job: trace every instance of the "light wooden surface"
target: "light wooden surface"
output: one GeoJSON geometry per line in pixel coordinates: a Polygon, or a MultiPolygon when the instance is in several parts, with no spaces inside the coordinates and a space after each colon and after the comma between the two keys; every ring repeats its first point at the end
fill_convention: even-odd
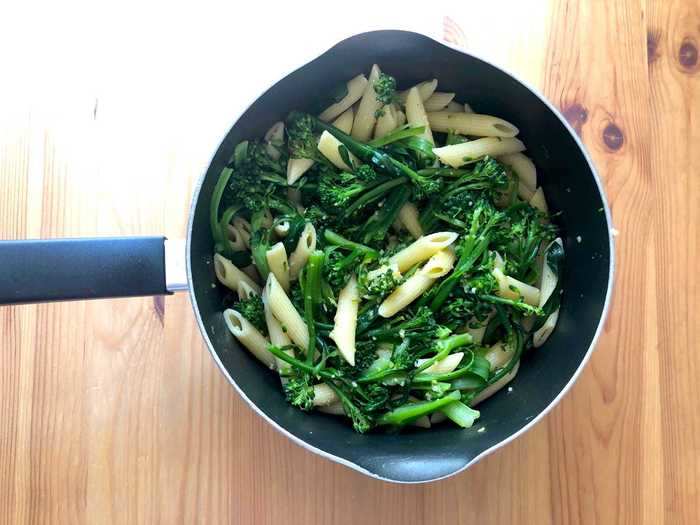
{"type": "Polygon", "coordinates": [[[270,81],[343,35],[371,27],[401,26],[441,34],[443,14],[449,14],[463,30],[450,29],[452,39],[506,67],[544,91],[578,129],[604,178],[617,230],[618,273],[612,312],[593,358],[572,391],[549,416],[526,435],[454,478],[425,486],[396,486],[375,481],[301,450],[256,418],[224,380],[202,345],[186,296],[0,308],[0,523],[376,523],[671,524],[700,522],[700,296],[698,269],[700,254],[700,62],[700,6],[694,1],[571,1],[541,2],[479,2],[458,9],[437,3],[433,13],[407,18],[377,6],[371,23],[360,14],[338,21],[314,19],[305,30],[319,35],[314,45],[284,21],[300,14],[296,3],[274,17],[253,7],[197,5],[197,11],[143,5],[66,10],[64,4],[3,16],[0,101],[0,237],[11,238],[119,234],[184,235],[190,192],[210,153],[243,104],[270,81]]]}

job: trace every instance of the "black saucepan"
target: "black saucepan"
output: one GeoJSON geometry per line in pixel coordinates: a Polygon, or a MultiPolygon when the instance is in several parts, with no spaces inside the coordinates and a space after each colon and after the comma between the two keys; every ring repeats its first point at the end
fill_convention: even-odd
{"type": "Polygon", "coordinates": [[[217,365],[251,408],[295,442],[312,451],[374,477],[397,482],[426,482],[455,474],[522,433],[545,415],[570,387],[587,360],[602,327],[610,299],[613,268],[613,249],[609,211],[596,171],[578,138],[558,112],[540,95],[496,66],[418,34],[400,31],[377,31],[350,37],[273,85],[240,116],[218,149],[192,200],[186,251],[187,273],[177,271],[177,254],[165,253],[177,246],[161,237],[53,240],[49,241],[4,241],[0,243],[0,305],[57,300],[163,294],[187,285],[200,330],[217,365]],[[212,242],[208,220],[209,202],[217,177],[239,140],[261,136],[273,122],[283,119],[289,110],[314,108],[319,97],[360,72],[367,72],[374,62],[398,79],[403,87],[430,78],[439,78],[440,90],[457,92],[456,99],[469,102],[479,113],[498,115],[516,124],[535,164],[551,208],[562,213],[556,218],[562,228],[567,258],[558,328],[544,346],[526,356],[509,394],[502,392],[480,405],[482,416],[474,429],[464,430],[447,425],[395,434],[356,434],[344,420],[328,415],[302,413],[286,404],[277,378],[238,346],[226,329],[221,313],[222,289],[213,286],[212,242]]]}

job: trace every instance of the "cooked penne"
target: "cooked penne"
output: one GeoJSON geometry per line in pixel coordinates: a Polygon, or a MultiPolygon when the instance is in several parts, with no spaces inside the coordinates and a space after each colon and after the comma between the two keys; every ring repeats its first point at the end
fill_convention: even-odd
{"type": "Polygon", "coordinates": [[[349,108],[362,97],[363,94],[368,81],[364,75],[360,74],[348,81],[346,85],[347,89],[347,93],[344,98],[330,106],[319,115],[319,119],[325,122],[329,122],[335,119],[349,108]]]}
{"type": "Polygon", "coordinates": [[[455,93],[438,92],[436,90],[431,96],[431,97],[424,101],[424,106],[426,111],[429,112],[439,111],[443,109],[451,103],[455,96],[455,93]]]}
{"type": "Polygon", "coordinates": [[[474,113],[474,111],[471,106],[467,103],[464,103],[463,106],[463,111],[466,113],[474,113]]]}
{"type": "Polygon", "coordinates": [[[309,339],[309,331],[303,319],[294,306],[273,273],[271,272],[268,277],[266,284],[266,291],[271,310],[276,319],[278,320],[292,341],[303,350],[308,349],[309,339]]]}
{"type": "Polygon", "coordinates": [[[464,105],[461,104],[452,100],[447,105],[444,109],[444,111],[453,112],[464,112],[464,105]]]}
{"type": "Polygon", "coordinates": [[[421,136],[432,144],[434,144],[434,141],[428,117],[419,93],[418,89],[414,87],[410,89],[406,99],[406,106],[405,106],[407,122],[412,126],[422,126],[425,128],[421,136]]]}
{"type": "Polygon", "coordinates": [[[234,291],[238,291],[238,285],[241,281],[245,281],[252,289],[259,293],[261,288],[247,275],[239,269],[229,260],[220,254],[214,254],[214,268],[217,279],[225,286],[234,291]]]}
{"type": "Polygon", "coordinates": [[[341,416],[346,415],[342,402],[338,401],[326,406],[320,406],[316,409],[321,412],[326,414],[337,415],[341,416]]]}
{"type": "Polygon", "coordinates": [[[232,309],[226,309],[223,314],[226,325],[229,330],[239,341],[244,346],[259,360],[269,368],[274,368],[275,364],[275,358],[268,350],[269,343],[265,337],[246,319],[238,312],[232,309]]]}
{"type": "MultiPolygon", "coordinates": [[[[542,263],[540,273],[540,297],[539,306],[542,307],[549,299],[557,286],[558,277],[546,262],[546,258],[542,257],[542,263]]],[[[563,242],[561,238],[557,238],[545,248],[545,254],[551,245],[555,243],[559,245],[563,251],[563,242]]]]}
{"type": "Polygon", "coordinates": [[[397,127],[400,127],[406,124],[406,116],[404,112],[399,109],[396,110],[397,127]]]}
{"type": "Polygon", "coordinates": [[[486,156],[496,156],[523,151],[525,148],[524,144],[517,138],[486,137],[471,141],[432,149],[434,154],[435,153],[441,161],[455,168],[459,167],[471,161],[486,156]]]}
{"type": "Polygon", "coordinates": [[[533,333],[533,346],[537,348],[541,347],[546,341],[554,330],[558,321],[559,313],[560,309],[558,307],[546,320],[542,326],[538,330],[533,333]]]}
{"type": "Polygon", "coordinates": [[[489,347],[488,351],[484,354],[484,358],[489,362],[492,371],[502,368],[507,365],[513,355],[514,349],[506,344],[502,341],[499,341],[489,347]]]}
{"type": "Polygon", "coordinates": [[[321,383],[314,386],[314,398],[313,403],[315,407],[327,407],[336,403],[340,401],[337,395],[326,383],[321,383]]]}
{"type": "MultiPolygon", "coordinates": [[[[284,330],[282,326],[274,316],[270,307],[266,289],[264,289],[262,295],[262,299],[264,310],[265,320],[268,331],[270,341],[272,345],[282,348],[292,344],[291,340],[284,330]]],[[[289,364],[281,359],[276,358],[276,364],[280,374],[285,374],[292,368],[289,364]]],[[[285,351],[288,355],[293,356],[294,351],[290,349],[285,351]]]]}
{"type": "Polygon", "coordinates": [[[387,105],[382,109],[382,113],[377,120],[376,126],[374,132],[374,139],[383,137],[398,127],[399,127],[398,120],[398,114],[394,105],[387,105]]]}
{"type": "MultiPolygon", "coordinates": [[[[422,373],[429,374],[440,374],[452,372],[458,367],[463,358],[464,354],[463,352],[455,352],[436,362],[432,365],[424,370],[422,373]]],[[[429,359],[425,358],[416,360],[416,365],[419,366],[423,365],[429,359]]]]}
{"type": "Polygon", "coordinates": [[[240,281],[237,290],[237,294],[240,300],[245,300],[249,299],[254,296],[258,296],[260,294],[256,290],[251,287],[248,283],[244,281],[240,281]]]}
{"type": "Polygon", "coordinates": [[[289,266],[286,251],[283,242],[278,242],[269,249],[266,253],[266,258],[270,271],[275,274],[275,276],[284,290],[288,294],[290,285],[289,272],[289,266]]]}
{"type": "Polygon", "coordinates": [[[289,274],[291,282],[297,280],[300,271],[306,264],[310,255],[316,248],[316,231],[312,223],[307,223],[301,233],[295,249],[289,257],[289,274]]]}
{"type": "Polygon", "coordinates": [[[465,135],[483,137],[494,137],[511,138],[516,136],[519,132],[518,128],[506,121],[494,116],[460,112],[437,111],[426,113],[431,127],[434,131],[445,132],[451,132],[465,135]]]}
{"type": "Polygon", "coordinates": [[[360,298],[356,277],[353,275],[339,294],[338,298],[336,314],[334,318],[334,327],[328,336],[334,341],[340,353],[343,357],[351,366],[355,366],[355,334],[360,298]]]}
{"type": "Polygon", "coordinates": [[[503,155],[498,157],[498,161],[510,167],[518,177],[520,184],[526,187],[530,194],[534,193],[537,187],[537,178],[535,165],[530,158],[521,153],[513,153],[511,154],[503,155]]]}
{"type": "MultiPolygon", "coordinates": [[[[418,91],[420,95],[421,101],[426,101],[432,96],[436,89],[438,84],[438,79],[433,79],[431,80],[422,82],[414,86],[418,91]]],[[[408,94],[410,89],[398,93],[398,97],[401,103],[405,104],[407,99],[408,94]]]]}
{"type": "Polygon", "coordinates": [[[265,149],[268,155],[274,160],[278,160],[281,154],[280,151],[284,146],[284,123],[280,121],[272,125],[266,133],[264,137],[265,149]]]}
{"type": "Polygon", "coordinates": [[[287,165],[287,181],[288,185],[292,185],[304,175],[313,165],[314,161],[310,159],[303,159],[289,158],[287,165]]]}
{"type": "Polygon", "coordinates": [[[353,126],[354,116],[354,111],[352,107],[350,107],[337,118],[333,121],[333,125],[344,133],[350,134],[353,126]]]}
{"type": "Polygon", "coordinates": [[[412,236],[417,239],[423,236],[423,231],[419,219],[419,212],[415,204],[408,202],[400,209],[398,217],[401,223],[412,236]]]}
{"type": "Polygon", "coordinates": [[[393,291],[381,304],[378,310],[379,315],[386,318],[391,317],[407,306],[429,289],[434,284],[436,280],[445,275],[452,269],[455,258],[453,251],[443,249],[432,256],[423,267],[410,277],[393,291]]]}
{"type": "Polygon", "coordinates": [[[451,245],[457,239],[458,235],[453,232],[438,232],[419,238],[410,245],[392,256],[389,261],[396,264],[399,271],[404,273],[415,265],[428,259],[441,250],[451,245]]]}
{"type": "Polygon", "coordinates": [[[538,209],[544,213],[548,213],[548,206],[545,198],[544,193],[540,186],[534,193],[529,202],[530,205],[538,209]]]}
{"type": "Polygon", "coordinates": [[[377,80],[381,72],[378,66],[374,64],[371,69],[368,81],[361,99],[353,122],[351,136],[356,139],[365,142],[371,138],[377,119],[376,112],[383,106],[382,102],[378,99],[374,88],[374,84],[377,80]]]}
{"type": "MultiPolygon", "coordinates": [[[[337,139],[327,131],[324,130],[320,138],[318,145],[319,151],[333,164],[342,170],[352,171],[352,167],[347,165],[341,156],[339,151],[339,147],[343,147],[339,140],[337,139]]],[[[353,164],[360,163],[355,156],[348,152],[348,156],[353,164]]]]}
{"type": "Polygon", "coordinates": [[[277,238],[283,239],[289,234],[290,224],[288,220],[283,220],[275,225],[273,229],[275,234],[277,238]]]}
{"type": "Polygon", "coordinates": [[[246,245],[241,234],[235,226],[229,224],[227,227],[227,236],[230,246],[233,251],[243,251],[247,249],[246,245]]]}
{"type": "Polygon", "coordinates": [[[510,372],[494,383],[490,385],[483,390],[476,396],[473,398],[469,404],[472,407],[482,402],[493,395],[513,380],[517,374],[520,365],[520,361],[518,361],[510,372]]]}
{"type": "Polygon", "coordinates": [[[506,299],[517,300],[522,297],[523,301],[533,306],[538,306],[540,299],[540,289],[522,282],[504,274],[500,269],[495,268],[492,272],[498,283],[499,288],[496,292],[497,295],[506,299]]]}
{"type": "Polygon", "coordinates": [[[233,225],[238,231],[238,233],[241,237],[244,243],[246,248],[250,248],[251,227],[250,223],[245,219],[241,217],[235,217],[233,221],[233,225]]]}

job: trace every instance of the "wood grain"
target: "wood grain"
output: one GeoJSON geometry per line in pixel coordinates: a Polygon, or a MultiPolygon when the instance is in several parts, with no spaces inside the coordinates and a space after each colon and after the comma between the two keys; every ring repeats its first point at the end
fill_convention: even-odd
{"type": "MultiPolygon", "coordinates": [[[[700,522],[700,352],[700,296],[697,262],[700,257],[700,150],[696,147],[700,139],[700,7],[693,1],[623,0],[617,2],[552,0],[545,2],[494,2],[444,10],[452,19],[450,31],[466,48],[507,67],[540,89],[559,107],[581,135],[604,180],[617,230],[618,272],[612,312],[593,358],[572,391],[539,426],[461,475],[431,485],[397,486],[371,480],[300,449],[256,418],[219,373],[202,344],[186,296],[0,308],[0,523],[317,523],[692,524],[700,522]]],[[[44,43],[14,40],[4,71],[14,82],[0,104],[0,238],[125,234],[184,235],[189,197],[210,152],[246,99],[295,63],[287,55],[313,55],[308,43],[297,42],[281,22],[266,21],[268,31],[291,50],[282,54],[274,43],[259,50],[262,69],[250,54],[231,54],[259,37],[257,8],[238,6],[215,17],[171,9],[169,24],[161,24],[161,11],[147,7],[125,12],[123,25],[108,11],[85,25],[55,12],[39,22],[44,43]],[[232,96],[238,77],[222,65],[235,62],[254,75],[232,96]]],[[[323,44],[371,26],[350,13],[342,29],[317,22],[323,44]]],[[[376,26],[387,26],[395,13],[378,8],[376,26]]],[[[442,27],[442,13],[427,25],[442,27]]]]}

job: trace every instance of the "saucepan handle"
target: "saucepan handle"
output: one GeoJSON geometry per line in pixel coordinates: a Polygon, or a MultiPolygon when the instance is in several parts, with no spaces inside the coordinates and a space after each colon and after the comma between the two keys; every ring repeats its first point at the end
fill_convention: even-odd
{"type": "Polygon", "coordinates": [[[113,237],[109,238],[82,238],[68,239],[0,241],[0,304],[16,304],[85,299],[161,295],[186,288],[184,241],[170,241],[162,237],[113,237]],[[166,272],[166,251],[168,260],[166,272]]]}

